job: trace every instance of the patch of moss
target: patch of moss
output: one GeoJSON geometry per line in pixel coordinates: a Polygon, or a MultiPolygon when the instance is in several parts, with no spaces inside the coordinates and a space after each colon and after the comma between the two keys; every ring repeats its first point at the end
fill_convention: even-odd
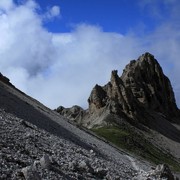
{"type": "Polygon", "coordinates": [[[113,125],[115,126],[110,126],[97,128],[93,128],[92,131],[96,133],[97,135],[102,137],[114,144],[118,147],[123,149],[131,153],[135,154],[144,158],[156,164],[160,164],[165,163],[169,165],[174,171],[176,171],[180,172],[180,164],[177,162],[175,160],[170,154],[167,154],[156,147],[154,145],[144,138],[143,134],[138,133],[136,132],[131,128],[132,129],[117,126],[113,125]]]}

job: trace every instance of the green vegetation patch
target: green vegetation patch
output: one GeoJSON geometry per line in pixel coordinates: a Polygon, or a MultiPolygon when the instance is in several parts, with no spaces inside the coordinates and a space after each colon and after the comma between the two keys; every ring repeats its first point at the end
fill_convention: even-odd
{"type": "Polygon", "coordinates": [[[145,159],[150,161],[156,164],[160,164],[165,163],[169,165],[174,171],[176,171],[180,172],[180,163],[176,162],[172,155],[166,153],[162,151],[156,147],[154,145],[144,138],[143,134],[138,133],[132,128],[123,127],[117,126],[113,125],[115,126],[110,126],[97,128],[93,128],[92,131],[96,133],[97,135],[102,137],[114,144],[118,147],[127,151],[127,152],[135,154],[144,158],[145,159]]]}

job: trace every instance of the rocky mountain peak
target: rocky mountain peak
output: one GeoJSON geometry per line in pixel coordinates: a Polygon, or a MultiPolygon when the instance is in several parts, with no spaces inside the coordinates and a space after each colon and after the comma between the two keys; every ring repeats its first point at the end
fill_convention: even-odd
{"type": "Polygon", "coordinates": [[[155,60],[153,55],[148,52],[147,52],[143,54],[139,57],[140,62],[141,61],[149,61],[150,62],[155,60]]]}
{"type": "Polygon", "coordinates": [[[158,62],[151,53],[146,52],[146,53],[142,55],[136,60],[132,60],[125,68],[121,77],[118,76],[118,70],[113,70],[111,74],[110,82],[103,86],[96,85],[93,89],[88,100],[89,104],[89,112],[92,114],[99,110],[106,109],[112,113],[119,114],[126,114],[126,116],[135,119],[141,117],[141,112],[145,110],[148,112],[152,111],[160,113],[170,118],[178,116],[179,111],[176,105],[174,94],[171,84],[168,78],[164,74],[162,69],[158,62]]]}
{"type": "Polygon", "coordinates": [[[137,60],[131,60],[126,66],[121,76],[119,76],[117,70],[112,70],[110,81],[106,85],[102,86],[96,84],[92,90],[88,99],[89,107],[86,111],[78,108],[75,112],[73,109],[75,108],[59,108],[58,112],[62,115],[68,118],[77,122],[81,122],[84,126],[93,127],[93,125],[101,124],[105,120],[103,120],[108,114],[117,116],[121,119],[129,120],[134,123],[139,122],[144,124],[148,124],[152,120],[150,117],[152,114],[166,118],[169,121],[177,123],[180,123],[179,119],[180,115],[179,109],[177,107],[173,90],[169,79],[164,74],[162,69],[160,65],[153,55],[147,52],[140,56],[137,60]]]}
{"type": "Polygon", "coordinates": [[[164,74],[162,69],[158,62],[154,57],[154,56],[149,53],[146,53],[141,56],[135,61],[131,61],[125,68],[121,77],[125,85],[125,86],[130,88],[133,94],[133,95],[140,103],[142,105],[146,108],[159,112],[171,117],[176,115],[178,111],[178,109],[176,105],[174,94],[171,84],[169,80],[164,74]]]}

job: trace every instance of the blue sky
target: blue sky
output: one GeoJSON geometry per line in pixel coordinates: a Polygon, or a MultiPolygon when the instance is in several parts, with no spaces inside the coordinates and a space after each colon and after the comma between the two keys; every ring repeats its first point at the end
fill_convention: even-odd
{"type": "MultiPolygon", "coordinates": [[[[102,27],[104,31],[109,32],[119,32],[124,34],[129,32],[132,29],[137,26],[141,26],[143,23],[145,27],[146,25],[146,30],[149,31],[153,30],[158,23],[160,23],[159,18],[155,18],[151,16],[151,13],[147,4],[147,12],[144,11],[143,6],[146,6],[140,0],[75,0],[77,1],[71,0],[48,0],[44,1],[40,0],[36,0],[40,6],[42,11],[46,11],[48,7],[51,7],[55,5],[60,7],[61,11],[61,16],[51,22],[45,23],[45,25],[50,31],[55,32],[66,32],[71,30],[73,24],[85,23],[100,26],[102,27]]],[[[156,5],[161,7],[162,16],[168,17],[165,5],[163,3],[159,3],[156,5]]]]}
{"type": "MultiPolygon", "coordinates": [[[[129,29],[134,27],[135,25],[139,23],[139,21],[142,17],[142,16],[141,12],[140,12],[137,4],[132,0],[128,1],[120,0],[122,1],[116,0],[85,0],[87,1],[79,0],[74,1],[72,0],[66,0],[62,1],[52,1],[51,0],[51,5],[56,4],[60,6],[61,8],[62,18],[55,21],[53,23],[47,24],[47,27],[51,30],[56,32],[61,31],[69,31],[71,28],[72,23],[73,24],[84,23],[102,26],[104,31],[113,32],[117,32],[126,33],[129,29]]],[[[48,4],[42,3],[42,5],[45,9],[48,4]]],[[[46,1],[46,3],[50,2],[50,1],[46,1]]]]}
{"type": "Polygon", "coordinates": [[[165,73],[171,80],[175,93],[178,106],[180,106],[180,59],[180,15],[179,11],[180,7],[180,0],[0,0],[0,70],[5,75],[10,78],[11,82],[18,88],[37,99],[52,109],[60,105],[67,107],[77,104],[85,108],[88,106],[87,100],[94,85],[97,84],[104,85],[109,81],[111,70],[117,69],[120,76],[124,67],[131,59],[136,59],[142,54],[147,51],[153,54],[162,66],[165,73]]]}
{"type": "Polygon", "coordinates": [[[148,0],[75,0],[77,1],[71,0],[48,0],[44,1],[40,0],[36,0],[40,6],[42,11],[46,11],[48,7],[49,8],[55,5],[60,7],[61,13],[61,17],[49,22],[45,23],[45,25],[50,31],[55,32],[66,32],[71,30],[73,23],[74,25],[78,24],[83,23],[95,25],[102,27],[104,31],[109,32],[118,32],[124,34],[128,33],[130,31],[135,28],[137,32],[136,27],[143,26],[146,33],[150,32],[154,30],[157,26],[171,18],[171,12],[174,5],[173,1],[155,0],[150,1],[148,0]]]}

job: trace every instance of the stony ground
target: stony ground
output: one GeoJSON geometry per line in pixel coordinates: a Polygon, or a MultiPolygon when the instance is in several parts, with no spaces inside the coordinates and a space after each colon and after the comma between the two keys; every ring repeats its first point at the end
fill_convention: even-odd
{"type": "Polygon", "coordinates": [[[2,110],[0,110],[0,160],[1,164],[0,173],[0,179],[23,179],[27,178],[34,179],[90,179],[131,179],[135,175],[135,171],[131,167],[124,163],[120,162],[116,163],[105,158],[100,156],[92,150],[87,150],[70,142],[66,140],[50,134],[43,130],[37,128],[37,127],[2,110]]]}

